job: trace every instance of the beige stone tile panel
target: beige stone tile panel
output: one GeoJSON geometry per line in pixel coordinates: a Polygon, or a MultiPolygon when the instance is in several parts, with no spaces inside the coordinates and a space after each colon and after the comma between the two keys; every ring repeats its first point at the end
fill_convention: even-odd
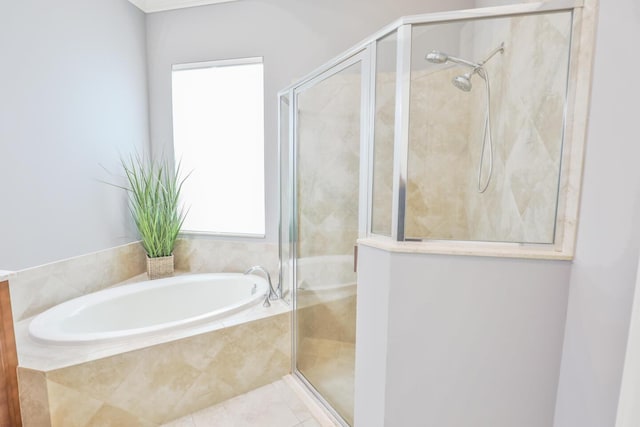
{"type": "Polygon", "coordinates": [[[93,399],[80,391],[69,388],[51,381],[47,381],[47,385],[49,397],[49,401],[51,424],[52,427],[83,427],[87,426],[92,417],[99,411],[103,404],[101,400],[93,399]]]}
{"type": "Polygon", "coordinates": [[[141,418],[119,408],[108,405],[104,405],[88,423],[86,427],[156,427],[157,424],[141,418]]]}
{"type": "Polygon", "coordinates": [[[112,405],[134,414],[142,415],[155,422],[160,423],[175,418],[173,411],[175,404],[180,400],[200,374],[195,368],[173,356],[170,351],[165,351],[161,345],[141,351],[140,357],[146,362],[139,365],[116,390],[107,401],[112,405]]]}
{"type": "Polygon", "coordinates": [[[199,411],[203,409],[222,402],[237,395],[238,391],[231,385],[219,378],[218,374],[215,370],[211,372],[202,372],[200,375],[177,403],[172,411],[174,416],[181,416],[199,411]]]}
{"type": "Polygon", "coordinates": [[[45,374],[41,372],[18,367],[19,394],[23,426],[28,427],[32,426],[36,427],[51,427],[49,415],[49,405],[46,380],[45,374]]]}
{"type": "Polygon", "coordinates": [[[53,371],[47,373],[47,379],[82,392],[96,399],[105,401],[109,399],[120,385],[133,373],[137,370],[139,364],[145,362],[140,359],[138,352],[130,352],[53,371]]]}

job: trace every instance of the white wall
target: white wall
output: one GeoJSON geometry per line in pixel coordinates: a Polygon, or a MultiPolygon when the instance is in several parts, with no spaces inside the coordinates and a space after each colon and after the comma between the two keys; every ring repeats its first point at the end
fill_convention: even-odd
{"type": "Polygon", "coordinates": [[[154,151],[172,153],[171,100],[171,64],[231,58],[263,56],[265,68],[265,135],[267,222],[266,241],[277,242],[278,207],[277,167],[277,91],[287,86],[400,16],[428,12],[472,7],[473,0],[458,0],[445,2],[440,0],[404,0],[400,1],[378,0],[328,0],[324,1],[306,0],[243,0],[243,1],[149,14],[147,31],[150,97],[151,137],[154,151]]]}
{"type": "Polygon", "coordinates": [[[118,245],[135,239],[122,192],[97,181],[107,177],[100,165],[117,172],[119,152],[125,154],[133,149],[145,150],[148,143],[148,126],[145,53],[145,15],[126,0],[61,0],[57,1],[22,0],[0,2],[0,50],[2,57],[0,78],[0,268],[15,270],[118,245]]]}
{"type": "Polygon", "coordinates": [[[640,274],[638,274],[636,280],[631,319],[630,323],[624,367],[615,427],[637,427],[640,423],[640,405],[637,404],[640,399],[640,274]]]}
{"type": "Polygon", "coordinates": [[[378,366],[368,377],[356,376],[356,424],[366,426],[411,426],[418,421],[425,426],[547,427],[552,425],[562,345],[571,264],[569,262],[437,255],[388,253],[361,246],[358,298],[358,337],[356,353],[358,358],[370,357],[386,367],[386,372],[378,366]],[[361,423],[372,409],[367,403],[378,401],[383,386],[386,394],[384,408],[375,407],[375,414],[384,413],[384,423],[361,423]],[[380,308],[378,323],[387,321],[387,330],[376,323],[365,303],[374,300],[380,307],[386,297],[387,312],[380,308]],[[363,341],[362,338],[386,333],[385,337],[363,341]],[[368,267],[381,274],[369,274],[368,267]]]}
{"type": "Polygon", "coordinates": [[[391,256],[388,252],[360,245],[358,251],[358,285],[356,331],[355,403],[355,414],[354,419],[357,426],[376,427],[381,427],[385,425],[385,401],[386,397],[389,308],[389,297],[391,285],[391,256]]]}
{"type": "Polygon", "coordinates": [[[640,180],[638,130],[640,83],[628,75],[627,71],[640,69],[640,56],[633,54],[633,40],[640,40],[640,4],[635,0],[601,1],[597,35],[593,88],[576,255],[573,263],[565,340],[555,422],[555,427],[608,427],[614,425],[621,380],[640,245],[640,180]]]}

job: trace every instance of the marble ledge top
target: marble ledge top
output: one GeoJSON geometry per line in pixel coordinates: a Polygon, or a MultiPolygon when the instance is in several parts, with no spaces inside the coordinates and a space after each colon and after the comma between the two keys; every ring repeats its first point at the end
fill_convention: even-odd
{"type": "MultiPolygon", "coordinates": [[[[261,302],[222,319],[196,325],[192,327],[165,331],[160,332],[146,336],[131,338],[122,342],[111,342],[96,344],[62,345],[51,345],[41,344],[30,338],[28,331],[29,324],[35,316],[20,321],[15,324],[15,336],[18,353],[18,365],[21,367],[41,371],[49,371],[79,364],[119,354],[218,330],[251,321],[290,312],[291,307],[283,300],[271,301],[272,306],[268,308],[263,307],[261,302]]],[[[114,286],[145,280],[147,274],[141,274],[114,286]]]]}
{"type": "Polygon", "coordinates": [[[462,242],[455,241],[419,242],[412,241],[408,242],[401,242],[377,238],[363,238],[358,240],[358,244],[395,253],[430,254],[475,256],[490,257],[536,259],[547,260],[572,260],[573,256],[567,253],[558,251],[548,248],[512,243],[462,242]]]}

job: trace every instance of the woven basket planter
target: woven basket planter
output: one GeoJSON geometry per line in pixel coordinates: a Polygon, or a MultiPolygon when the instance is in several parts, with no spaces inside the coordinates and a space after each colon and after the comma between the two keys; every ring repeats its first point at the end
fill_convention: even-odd
{"type": "Polygon", "coordinates": [[[174,258],[173,254],[165,257],[157,257],[151,258],[147,256],[147,273],[150,280],[166,277],[172,276],[174,272],[174,258]]]}

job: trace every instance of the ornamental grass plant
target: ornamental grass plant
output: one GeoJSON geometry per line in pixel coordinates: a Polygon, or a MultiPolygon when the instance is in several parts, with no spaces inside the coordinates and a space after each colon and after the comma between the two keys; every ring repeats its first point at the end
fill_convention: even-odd
{"type": "Polygon", "coordinates": [[[180,165],[174,170],[167,161],[146,160],[139,155],[132,155],[128,160],[123,158],[121,161],[128,183],[127,191],[129,195],[129,207],[142,241],[143,246],[149,258],[163,257],[172,255],[176,240],[187,213],[180,205],[180,195],[183,184],[188,175],[183,178],[180,177],[180,165]]]}

